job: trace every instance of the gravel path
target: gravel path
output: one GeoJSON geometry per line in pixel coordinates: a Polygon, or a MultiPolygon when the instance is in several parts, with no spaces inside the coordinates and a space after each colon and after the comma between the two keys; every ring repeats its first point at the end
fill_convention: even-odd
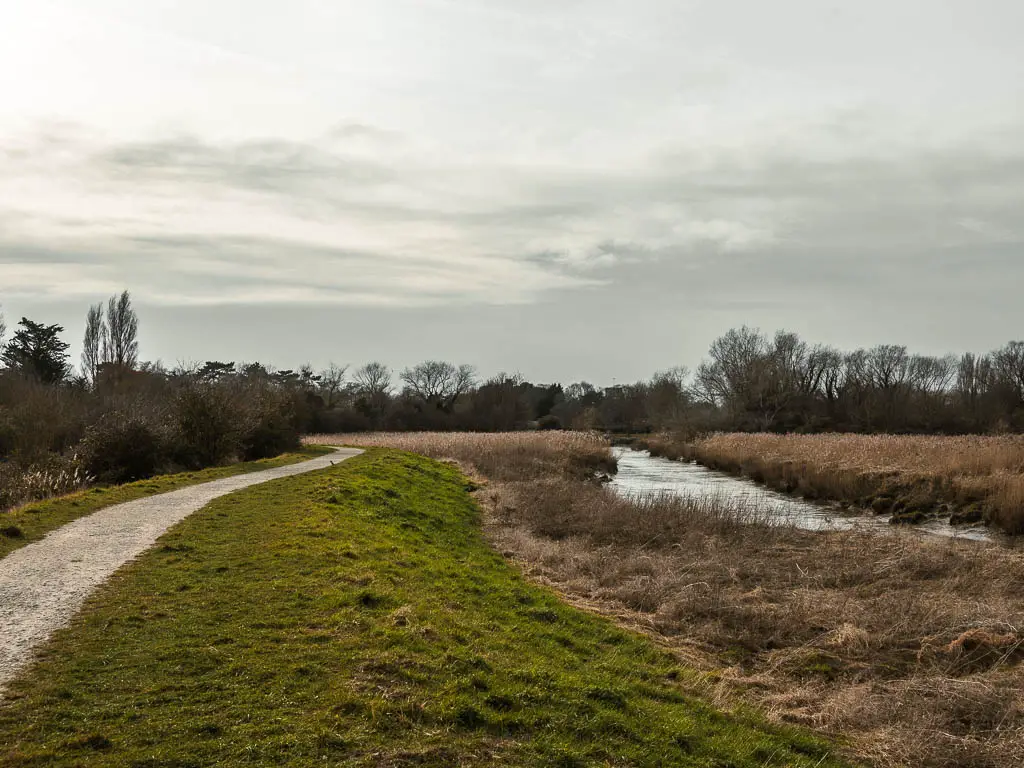
{"type": "Polygon", "coordinates": [[[218,497],[246,487],[323,468],[361,453],[359,449],[337,449],[335,453],[300,463],[222,479],[106,508],[72,522],[52,532],[39,542],[22,547],[0,560],[0,699],[7,682],[32,661],[34,649],[46,640],[52,632],[68,623],[91,592],[124,564],[149,549],[166,530],[218,497]]]}

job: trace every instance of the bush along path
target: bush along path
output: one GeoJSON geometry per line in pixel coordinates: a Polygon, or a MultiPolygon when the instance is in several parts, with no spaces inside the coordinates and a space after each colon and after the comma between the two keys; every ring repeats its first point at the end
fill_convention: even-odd
{"type": "Polygon", "coordinates": [[[0,561],[0,697],[5,683],[31,660],[33,650],[55,630],[68,622],[89,594],[124,564],[152,546],[166,530],[216,498],[249,486],[322,468],[337,460],[349,458],[361,452],[356,449],[342,449],[308,461],[224,478],[171,492],[108,507],[58,528],[41,540],[16,550],[0,561]]]}
{"type": "Polygon", "coordinates": [[[690,766],[748,768],[768,766],[839,766],[832,746],[803,732],[769,726],[750,713],[719,713],[687,693],[693,674],[653,643],[561,602],[553,593],[528,583],[486,543],[466,479],[453,467],[397,451],[373,449],[338,466],[221,497],[181,523],[100,589],[70,626],[56,633],[33,668],[9,685],[9,699],[0,706],[0,766],[344,765],[349,766],[690,766]]]}

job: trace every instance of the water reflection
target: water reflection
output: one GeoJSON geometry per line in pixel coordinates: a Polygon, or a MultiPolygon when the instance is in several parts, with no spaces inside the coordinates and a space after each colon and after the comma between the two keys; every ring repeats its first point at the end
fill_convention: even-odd
{"type": "MultiPolygon", "coordinates": [[[[759,516],[785,522],[806,530],[847,530],[854,529],[890,533],[895,529],[888,522],[888,517],[868,514],[850,514],[834,505],[812,503],[762,487],[751,481],[709,469],[700,465],[651,456],[647,451],[639,451],[626,447],[615,447],[613,451],[618,461],[618,473],[609,486],[622,495],[658,494],[687,495],[714,495],[749,503],[759,516]]],[[[921,533],[983,541],[1003,541],[984,526],[954,527],[946,522],[937,520],[911,527],[921,533]]]]}

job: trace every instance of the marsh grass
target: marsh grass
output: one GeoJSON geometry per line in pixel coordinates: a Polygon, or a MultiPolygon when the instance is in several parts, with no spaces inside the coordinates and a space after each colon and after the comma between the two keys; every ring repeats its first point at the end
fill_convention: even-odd
{"type": "MultiPolygon", "coordinates": [[[[760,510],[718,498],[620,497],[604,486],[567,477],[551,451],[572,450],[573,440],[546,436],[469,438],[424,436],[373,436],[374,445],[398,439],[405,448],[502,471],[476,494],[487,511],[487,531],[493,545],[533,579],[557,588],[569,601],[655,636],[705,675],[699,689],[717,705],[753,704],[777,722],[803,725],[851,739],[853,754],[875,765],[938,768],[1009,768],[1024,764],[1024,554],[1013,549],[895,532],[890,536],[851,532],[812,533],[768,522],[760,510]],[[538,443],[543,462],[516,460],[532,474],[517,479],[501,459],[503,439],[513,456],[538,443]]],[[[1013,470],[1012,443],[981,443],[994,449],[965,462],[978,473],[985,466],[997,473],[1013,470]]],[[[875,468],[889,472],[900,455],[897,442],[877,456],[875,468]]],[[[930,459],[918,452],[913,467],[926,468],[930,459]]]]}
{"type": "Polygon", "coordinates": [[[914,522],[940,515],[956,522],[987,522],[1011,534],[1024,533],[1024,436],[911,436],[842,434],[790,435],[733,433],[712,435],[691,441],[677,440],[668,435],[651,437],[644,441],[653,454],[694,460],[713,468],[747,476],[771,487],[810,498],[840,501],[894,516],[894,521],[914,522]]]}

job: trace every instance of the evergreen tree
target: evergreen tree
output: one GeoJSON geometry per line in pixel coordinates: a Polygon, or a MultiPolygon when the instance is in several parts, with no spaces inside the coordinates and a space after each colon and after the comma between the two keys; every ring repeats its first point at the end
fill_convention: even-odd
{"type": "Polygon", "coordinates": [[[22,318],[19,324],[19,328],[0,355],[0,359],[8,368],[38,379],[43,383],[54,384],[64,381],[70,373],[69,355],[67,351],[69,347],[59,336],[65,329],[59,325],[51,325],[47,326],[22,318]]]}

